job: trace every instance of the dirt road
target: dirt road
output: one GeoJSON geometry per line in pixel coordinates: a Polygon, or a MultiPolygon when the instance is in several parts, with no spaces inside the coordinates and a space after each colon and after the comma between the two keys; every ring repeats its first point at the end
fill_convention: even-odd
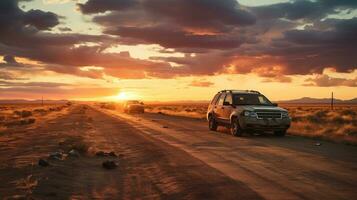
{"type": "Polygon", "coordinates": [[[80,105],[75,105],[58,118],[37,123],[32,127],[27,127],[10,130],[0,135],[0,198],[16,198],[31,197],[37,199],[235,199],[357,199],[355,188],[357,188],[357,147],[322,142],[321,146],[316,146],[314,140],[295,137],[278,138],[271,136],[247,136],[240,138],[230,136],[224,128],[216,132],[207,131],[205,121],[157,114],[128,115],[118,112],[80,105]],[[51,162],[49,167],[36,166],[38,159],[45,157],[50,153],[64,148],[63,143],[76,137],[90,148],[78,158],[70,158],[51,162]],[[113,170],[106,170],[101,167],[101,163],[109,159],[116,161],[120,167],[113,170]],[[113,151],[120,156],[116,158],[97,157],[93,154],[98,151],[113,151]]]}

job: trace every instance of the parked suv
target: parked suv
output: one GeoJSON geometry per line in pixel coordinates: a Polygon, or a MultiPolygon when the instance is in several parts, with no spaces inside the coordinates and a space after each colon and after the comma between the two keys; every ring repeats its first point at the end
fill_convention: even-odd
{"type": "Polygon", "coordinates": [[[263,95],[260,92],[251,90],[222,90],[215,95],[209,105],[207,113],[207,119],[209,123],[209,129],[216,131],[218,126],[224,126],[229,127],[232,135],[237,136],[241,136],[243,132],[268,131],[274,132],[275,135],[280,136],[284,136],[287,130],[290,126],[291,119],[288,114],[287,110],[284,109],[277,106],[277,104],[271,102],[263,95]]]}
{"type": "Polygon", "coordinates": [[[125,102],[123,108],[124,108],[124,112],[127,113],[144,113],[144,103],[137,100],[129,100],[125,102]]]}

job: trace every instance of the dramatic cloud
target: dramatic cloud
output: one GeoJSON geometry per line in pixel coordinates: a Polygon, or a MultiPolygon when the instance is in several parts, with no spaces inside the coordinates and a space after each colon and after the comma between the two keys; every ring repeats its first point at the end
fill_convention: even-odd
{"type": "Polygon", "coordinates": [[[251,8],[257,16],[261,19],[281,18],[285,18],[291,20],[301,20],[299,19],[307,20],[311,20],[320,19],[325,17],[329,14],[333,14],[338,13],[338,9],[351,9],[357,7],[356,1],[352,0],[319,0],[315,1],[303,0],[297,0],[289,2],[257,7],[253,7],[251,8]]]}
{"type": "MultiPolygon", "coordinates": [[[[77,4],[81,14],[90,16],[93,21],[103,29],[102,34],[93,35],[77,33],[63,24],[58,14],[35,9],[25,11],[18,7],[19,0],[0,0],[0,55],[4,57],[4,62],[0,64],[1,67],[19,65],[14,58],[20,57],[39,62],[44,70],[96,79],[100,79],[107,75],[122,78],[138,79],[149,78],[171,78],[179,76],[191,76],[223,74],[244,74],[253,73],[263,77],[265,81],[292,82],[291,75],[321,74],[325,68],[333,68],[338,72],[350,72],[357,68],[357,56],[354,55],[357,50],[357,17],[333,17],[356,12],[357,2],[345,0],[304,0],[253,7],[244,6],[235,0],[91,0],[77,4]],[[128,51],[109,53],[105,50],[113,46],[128,45],[134,46],[139,44],[156,44],[161,46],[165,52],[185,54],[185,57],[167,56],[152,56],[147,59],[133,58],[128,51]],[[85,68],[90,66],[95,68],[85,68]]],[[[32,69],[31,65],[18,70],[32,69]]],[[[46,1],[51,3],[61,1],[46,1]]]]}
{"type": "Polygon", "coordinates": [[[309,86],[330,87],[333,86],[344,86],[353,87],[357,87],[357,77],[353,79],[337,78],[331,77],[325,74],[322,75],[317,75],[317,76],[313,78],[309,78],[304,81],[308,82],[304,85],[309,86]]]}
{"type": "Polygon", "coordinates": [[[93,87],[86,87],[68,88],[68,89],[56,87],[55,88],[47,87],[16,87],[14,88],[0,88],[1,97],[11,99],[21,98],[25,96],[32,99],[39,99],[42,97],[47,98],[55,95],[56,99],[66,99],[70,97],[74,99],[83,98],[94,98],[112,96],[113,94],[117,94],[120,90],[117,88],[93,87]]]}
{"type": "Polygon", "coordinates": [[[89,0],[84,4],[78,4],[79,7],[82,12],[86,14],[100,13],[101,12],[117,10],[122,10],[130,7],[134,5],[135,4],[135,0],[89,0]]]}
{"type": "Polygon", "coordinates": [[[47,82],[14,82],[4,81],[0,81],[0,86],[11,87],[39,87],[52,88],[56,87],[69,86],[70,84],[61,83],[47,82]]]}
{"type": "Polygon", "coordinates": [[[3,59],[7,64],[16,64],[17,62],[13,56],[9,55],[5,55],[3,59]]]}
{"type": "Polygon", "coordinates": [[[131,4],[127,2],[114,6],[112,1],[103,1],[89,0],[86,4],[81,4],[79,8],[90,7],[92,12],[87,12],[82,9],[82,13],[101,13],[106,10],[111,12],[101,15],[94,16],[93,21],[103,26],[106,34],[120,36],[120,42],[127,44],[158,44],[166,48],[172,48],[179,52],[190,53],[196,53],[196,57],[174,58],[156,58],[154,59],[175,63],[182,69],[170,71],[179,75],[193,74],[236,73],[254,73],[267,78],[266,81],[274,81],[291,82],[290,78],[284,75],[320,73],[327,67],[333,67],[339,72],[347,72],[356,68],[356,57],[352,55],[356,50],[356,24],[357,18],[347,19],[323,19],[329,15],[356,8],[357,4],[355,1],[311,1],[305,0],[255,7],[244,7],[234,0],[215,1],[211,0],[198,1],[194,0],[186,1],[171,0],[167,1],[155,0],[131,1],[131,4]],[[305,29],[297,29],[298,26],[306,26],[305,29]],[[272,70],[278,68],[280,71],[272,70]]]}
{"type": "Polygon", "coordinates": [[[15,80],[16,79],[14,75],[12,73],[0,71],[0,79],[5,80],[15,80]]]}
{"type": "Polygon", "coordinates": [[[72,31],[72,29],[68,27],[60,27],[57,29],[63,32],[68,32],[72,31]]]}

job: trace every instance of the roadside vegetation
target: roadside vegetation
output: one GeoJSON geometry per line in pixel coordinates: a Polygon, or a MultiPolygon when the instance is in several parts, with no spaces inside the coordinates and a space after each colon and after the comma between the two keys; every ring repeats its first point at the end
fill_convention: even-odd
{"type": "Polygon", "coordinates": [[[0,131],[10,128],[15,128],[21,126],[32,124],[42,117],[44,117],[51,113],[55,112],[59,112],[72,104],[69,103],[67,104],[47,104],[42,106],[41,104],[0,104],[0,131]]]}

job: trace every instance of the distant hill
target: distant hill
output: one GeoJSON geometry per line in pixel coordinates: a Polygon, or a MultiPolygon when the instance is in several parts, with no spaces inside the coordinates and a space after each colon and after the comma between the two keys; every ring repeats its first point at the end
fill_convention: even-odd
{"type": "MultiPolygon", "coordinates": [[[[42,102],[42,100],[32,100],[16,99],[0,99],[0,104],[41,104],[42,102]]],[[[43,100],[43,103],[46,104],[63,104],[68,102],[68,100],[43,100]]]]}
{"type": "MultiPolygon", "coordinates": [[[[331,99],[329,98],[316,98],[304,97],[302,98],[290,100],[278,101],[280,103],[297,103],[295,104],[302,103],[319,104],[326,104],[331,103],[331,99]]],[[[357,98],[352,99],[348,100],[334,99],[334,103],[354,104],[357,104],[357,98]]]]}

